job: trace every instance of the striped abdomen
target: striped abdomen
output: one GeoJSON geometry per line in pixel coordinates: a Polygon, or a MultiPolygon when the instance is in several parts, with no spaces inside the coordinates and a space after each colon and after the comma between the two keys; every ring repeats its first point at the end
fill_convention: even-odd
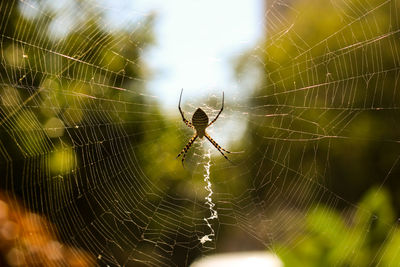
{"type": "Polygon", "coordinates": [[[205,134],[205,129],[207,128],[209,119],[208,118],[207,114],[200,108],[198,108],[193,115],[192,119],[192,123],[196,130],[199,137],[200,138],[202,138],[205,134]]]}

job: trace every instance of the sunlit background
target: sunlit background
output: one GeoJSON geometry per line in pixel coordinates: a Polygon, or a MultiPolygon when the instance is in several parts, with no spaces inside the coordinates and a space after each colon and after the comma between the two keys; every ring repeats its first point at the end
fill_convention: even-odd
{"type": "Polygon", "coordinates": [[[156,45],[144,56],[152,69],[156,71],[149,82],[148,89],[158,97],[163,108],[176,109],[179,88],[185,88],[185,94],[195,98],[208,96],[210,92],[219,93],[225,90],[228,99],[237,98],[241,91],[234,76],[234,71],[231,67],[234,60],[243,53],[255,47],[261,38],[264,27],[263,12],[264,2],[259,0],[243,1],[212,1],[139,1],[136,5],[141,10],[151,11],[158,15],[155,26],[156,45]]]}
{"type": "Polygon", "coordinates": [[[0,2],[0,266],[68,265],[73,266],[228,266],[239,265],[284,266],[398,266],[400,251],[400,230],[398,224],[400,213],[400,122],[400,25],[400,0],[326,0],[176,1],[5,0],[0,2]],[[197,107],[204,110],[210,121],[224,108],[217,121],[206,129],[209,136],[187,145],[196,131],[185,125],[178,110],[181,88],[183,114],[190,121],[197,107]]]}
{"type": "MultiPolygon", "coordinates": [[[[241,91],[234,76],[234,71],[231,67],[234,60],[243,53],[255,47],[262,37],[265,25],[264,20],[264,1],[260,0],[216,1],[185,1],[173,0],[169,1],[153,0],[142,0],[136,1],[118,0],[116,1],[98,1],[94,4],[104,8],[104,24],[111,29],[126,28],[132,31],[136,27],[139,20],[152,15],[156,16],[154,27],[155,45],[145,51],[142,55],[152,72],[147,84],[149,92],[157,98],[162,108],[170,112],[177,107],[177,100],[181,88],[185,88],[185,93],[194,98],[209,96],[210,92],[217,93],[226,91],[228,96],[238,97],[241,91]]],[[[51,29],[53,36],[60,38],[69,32],[66,26],[72,27],[76,21],[72,13],[70,17],[61,15],[58,22],[51,29]]],[[[45,2],[53,9],[62,14],[71,5],[69,0],[45,2]]],[[[26,13],[33,12],[29,7],[26,13]]]]}

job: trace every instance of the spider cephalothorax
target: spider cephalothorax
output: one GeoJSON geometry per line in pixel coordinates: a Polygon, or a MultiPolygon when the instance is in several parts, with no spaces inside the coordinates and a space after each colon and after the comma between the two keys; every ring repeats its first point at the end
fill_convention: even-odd
{"type": "Polygon", "coordinates": [[[229,160],[227,157],[222,151],[227,153],[231,153],[230,152],[220,147],[206,132],[206,128],[213,124],[217,120],[219,116],[222,112],[224,107],[224,94],[223,92],[222,105],[221,109],[217,115],[214,120],[209,123],[209,119],[206,113],[200,108],[197,109],[193,115],[192,122],[186,120],[180,106],[183,89],[182,89],[179,102],[178,108],[181,114],[184,123],[190,128],[194,128],[196,132],[194,136],[190,139],[188,143],[178,155],[177,158],[183,153],[182,160],[183,165],[185,158],[187,152],[198,136],[201,140],[205,136],[218,150],[229,162],[229,160]]]}

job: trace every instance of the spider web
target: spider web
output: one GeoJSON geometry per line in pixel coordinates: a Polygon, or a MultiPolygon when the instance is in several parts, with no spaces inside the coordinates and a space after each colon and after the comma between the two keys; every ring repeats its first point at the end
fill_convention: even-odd
{"type": "MultiPolygon", "coordinates": [[[[123,9],[90,2],[68,3],[55,7],[44,1],[2,1],[0,5],[1,61],[0,145],[2,188],[22,199],[27,207],[46,216],[56,225],[60,238],[71,245],[83,248],[95,256],[99,265],[187,266],[198,257],[220,251],[252,249],[267,249],[284,256],[308,244],[317,231],[322,232],[322,239],[343,232],[340,249],[331,251],[334,265],[360,264],[363,246],[377,226],[388,233],[383,241],[376,245],[372,264],[396,264],[392,255],[400,254],[399,247],[394,247],[398,232],[395,216],[376,214],[376,207],[358,203],[367,188],[353,188],[351,180],[360,177],[377,188],[370,203],[380,200],[379,195],[388,187],[398,194],[400,115],[399,1],[394,0],[344,1],[271,1],[267,3],[264,18],[266,36],[257,47],[237,56],[237,81],[240,92],[230,94],[225,90],[225,110],[208,132],[225,149],[242,153],[228,155],[234,165],[224,159],[204,140],[196,141],[186,157],[186,170],[174,158],[193,134],[180,120],[178,110],[165,115],[157,97],[146,92],[147,71],[142,55],[151,38],[142,37],[151,32],[152,14],[140,13],[132,20],[128,17],[119,31],[104,17],[111,12],[119,12],[123,9]],[[332,210],[340,210],[340,219],[329,221],[334,216],[332,210]],[[311,231],[303,224],[313,218],[311,231]],[[319,13],[309,13],[317,5],[319,13]],[[23,14],[15,20],[17,10],[23,14]]],[[[219,112],[221,94],[210,92],[202,102],[184,94],[181,104],[187,119],[199,105],[212,118],[219,112]]],[[[180,87],[175,92],[178,101],[180,87]]]]}

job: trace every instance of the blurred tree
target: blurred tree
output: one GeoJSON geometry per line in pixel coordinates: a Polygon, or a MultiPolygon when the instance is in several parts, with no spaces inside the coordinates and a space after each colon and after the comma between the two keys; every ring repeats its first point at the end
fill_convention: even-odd
{"type": "MultiPolygon", "coordinates": [[[[114,201],[126,186],[126,169],[133,170],[130,174],[135,178],[136,186],[150,188],[151,184],[145,182],[139,166],[144,158],[136,158],[131,148],[143,144],[145,132],[153,126],[152,121],[163,122],[155,103],[145,102],[144,96],[146,79],[150,74],[142,59],[143,50],[153,42],[152,28],[154,16],[150,15],[135,23],[135,28],[109,29],[105,27],[100,6],[90,5],[85,1],[69,1],[61,11],[55,10],[48,0],[30,2],[9,0],[0,2],[0,46],[1,52],[0,79],[0,172],[2,176],[0,187],[12,196],[20,196],[27,208],[44,215],[62,230],[57,233],[66,243],[84,247],[94,253],[92,244],[87,244],[87,239],[67,230],[67,226],[79,228],[78,221],[90,225],[97,215],[93,210],[104,212],[104,208],[116,207],[113,203],[103,201],[114,201]],[[106,184],[111,182],[116,191],[110,192],[101,191],[109,198],[103,198],[102,207],[88,192],[98,189],[99,184],[106,184]]],[[[106,224],[111,222],[114,218],[105,218],[106,224]]]]}
{"type": "Polygon", "coordinates": [[[81,169],[85,164],[85,149],[92,149],[81,145],[88,142],[108,141],[101,148],[104,153],[113,147],[112,141],[115,137],[115,131],[125,131],[130,134],[123,137],[124,141],[134,145],[140,143],[145,129],[154,115],[160,121],[159,112],[152,103],[145,103],[141,93],[145,90],[145,79],[149,74],[141,58],[142,50],[154,41],[151,32],[154,15],[148,16],[132,34],[129,28],[108,30],[102,26],[100,11],[95,14],[93,9],[83,8],[86,2],[70,1],[69,9],[60,14],[51,9],[46,1],[36,1],[36,7],[30,6],[25,2],[9,0],[1,2],[0,14],[2,19],[0,25],[2,58],[0,68],[1,89],[0,126],[5,160],[0,163],[0,168],[9,175],[1,181],[1,188],[10,190],[19,195],[23,194],[21,161],[25,158],[40,156],[54,158],[50,165],[52,175],[68,173],[73,169],[81,169]],[[68,28],[63,28],[63,21],[58,21],[61,16],[68,17],[75,22],[68,28]],[[60,36],[53,34],[54,28],[65,33],[60,36]],[[59,151],[68,150],[67,154],[59,151]]]}
{"type": "Polygon", "coordinates": [[[249,177],[265,177],[254,183],[254,199],[268,211],[267,217],[274,223],[268,225],[274,249],[288,266],[365,266],[369,265],[396,266],[399,253],[399,233],[395,214],[400,214],[400,188],[399,144],[400,96],[398,92],[400,41],[397,37],[400,26],[399,14],[400,1],[328,1],[298,0],[294,1],[269,1],[267,16],[267,32],[255,61],[248,54],[239,59],[235,69],[240,80],[254,67],[261,70],[258,80],[253,82],[250,117],[247,131],[249,151],[259,151],[250,155],[249,164],[256,162],[249,177]],[[288,226],[288,216],[292,222],[288,226]],[[358,203],[356,207],[349,203],[358,203]]]}
{"type": "MultiPolygon", "coordinates": [[[[268,6],[266,39],[262,44],[258,58],[262,59],[258,66],[263,71],[250,105],[252,111],[248,127],[249,151],[257,151],[248,162],[258,162],[249,178],[261,172],[266,174],[265,179],[259,182],[257,195],[262,200],[271,183],[278,188],[272,196],[268,195],[269,201],[289,202],[298,207],[320,198],[319,194],[310,193],[325,191],[323,187],[351,202],[356,202],[371,185],[383,184],[390,189],[397,212],[400,212],[400,180],[394,178],[400,175],[398,158],[400,130],[398,126],[400,95],[396,93],[398,87],[400,42],[396,36],[400,27],[398,12],[400,5],[399,1],[382,2],[377,0],[367,1],[327,1],[301,0],[283,4],[279,1],[270,1],[268,6]],[[266,155],[261,160],[260,153],[266,155]],[[293,190],[299,187],[303,190],[293,190]]],[[[246,55],[237,64],[237,75],[244,75],[252,65],[251,58],[246,55]]],[[[329,201],[331,195],[326,193],[322,199],[329,201]]],[[[338,207],[346,208],[346,202],[340,202],[338,207]]]]}

